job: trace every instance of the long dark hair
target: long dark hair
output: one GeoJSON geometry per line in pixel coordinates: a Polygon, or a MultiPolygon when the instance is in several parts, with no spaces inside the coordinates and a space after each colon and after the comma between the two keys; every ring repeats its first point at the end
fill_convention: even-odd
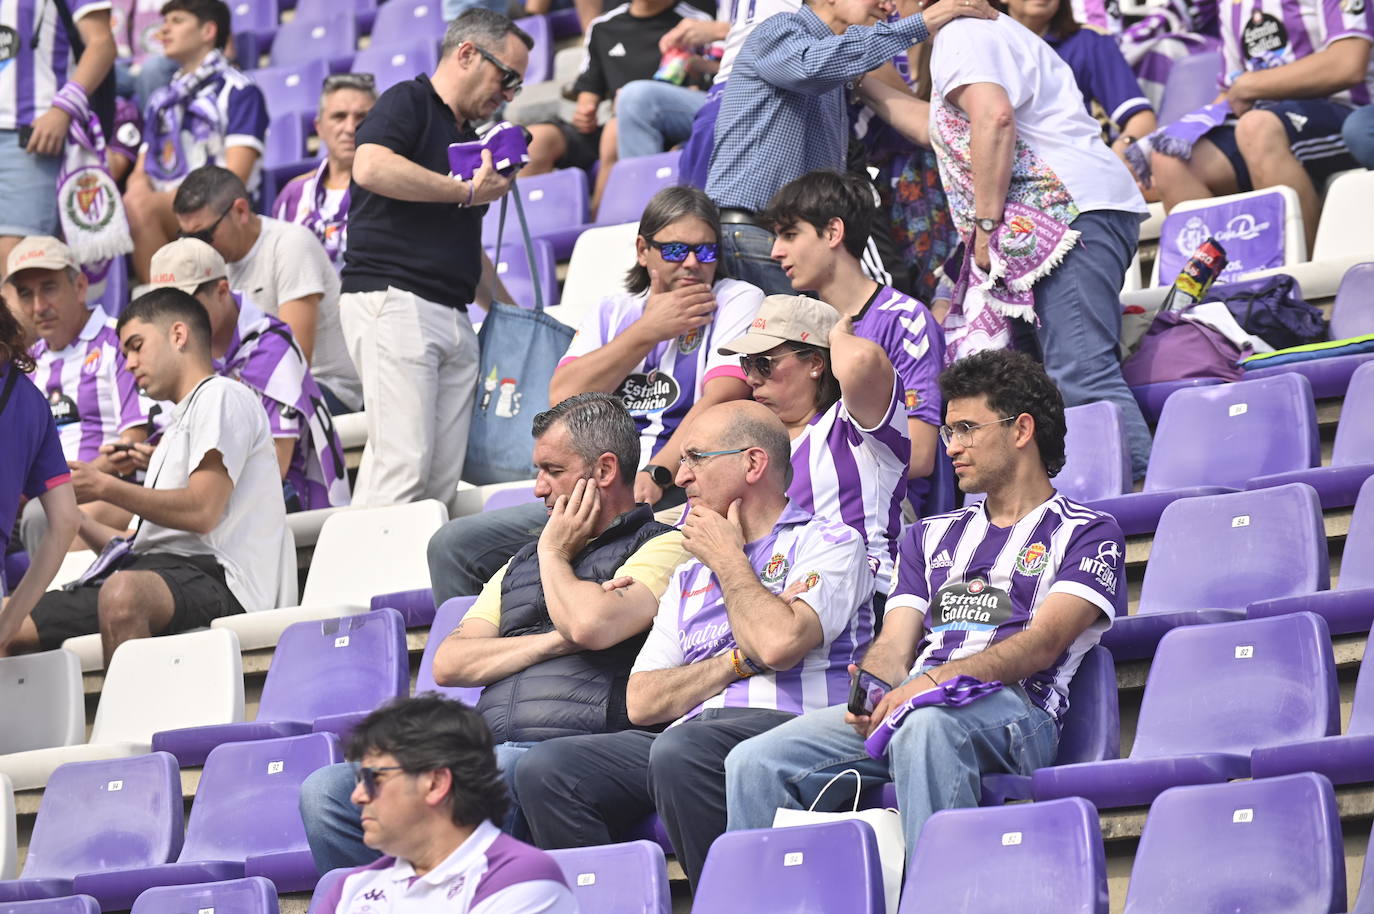
{"type": "MultiPolygon", "coordinates": [[[[638,235],[647,240],[667,226],[685,217],[694,217],[705,223],[713,232],[715,240],[719,242],[721,235],[719,211],[715,203],[700,190],[694,187],[683,185],[676,185],[662,189],[652,197],[642,213],[638,228],[638,235]]],[[[627,271],[625,285],[628,292],[636,295],[649,289],[650,277],[647,269],[637,262],[627,271]]],[[[729,275],[723,260],[717,259],[715,277],[717,281],[729,275]]]]}
{"type": "Polygon", "coordinates": [[[16,371],[25,373],[32,372],[35,368],[35,362],[28,352],[25,343],[25,332],[6,302],[0,302],[0,365],[12,365],[16,371]]]}

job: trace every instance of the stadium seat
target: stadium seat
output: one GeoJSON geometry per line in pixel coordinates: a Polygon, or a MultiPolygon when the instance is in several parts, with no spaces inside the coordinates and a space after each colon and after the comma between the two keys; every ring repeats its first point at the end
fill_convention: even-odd
{"type": "Polygon", "coordinates": [[[433,621],[436,610],[432,588],[421,588],[375,595],[371,599],[370,606],[372,610],[387,608],[394,609],[402,615],[406,629],[429,627],[433,621]]]}
{"type": "Polygon", "coordinates": [[[506,501],[512,497],[500,494],[508,489],[514,489],[522,493],[520,500],[524,500],[523,495],[531,490],[534,484],[534,479],[501,483],[496,483],[476,486],[465,483],[460,484],[454,502],[454,517],[460,517],[479,513],[489,509],[489,505],[508,506],[519,501],[506,501]]]}
{"type": "Polygon", "coordinates": [[[306,914],[335,914],[334,909],[325,907],[325,900],[336,884],[342,881],[353,870],[349,868],[338,868],[330,871],[321,876],[313,892],[309,906],[306,914]]]}
{"type": "Polygon", "coordinates": [[[1170,395],[1177,390],[1189,388],[1213,386],[1225,383],[1221,378],[1191,378],[1182,380],[1159,382],[1132,387],[1131,391],[1136,400],[1147,423],[1155,426],[1158,422],[1165,403],[1170,395]]]}
{"type": "Polygon", "coordinates": [[[326,619],[367,612],[374,594],[394,590],[419,588],[430,584],[425,550],[430,537],[447,519],[446,507],[436,500],[423,500],[415,503],[378,508],[356,508],[336,513],[326,519],[315,547],[301,605],[217,618],[211,628],[236,631],[245,650],[273,646],[287,626],[300,621],[326,619]]]}
{"type": "Polygon", "coordinates": [[[306,154],[305,129],[300,116],[293,112],[272,117],[267,130],[263,163],[265,168],[300,162],[306,154]]]}
{"type": "Polygon", "coordinates": [[[725,911],[803,911],[809,914],[881,914],[885,909],[884,889],[876,838],[869,824],[852,819],[784,828],[728,831],[711,844],[692,906],[693,914],[718,914],[725,911]]]}
{"type": "MultiPolygon", "coordinates": [[[[295,9],[295,17],[312,20],[339,15],[339,0],[298,0],[295,9]]],[[[378,0],[345,0],[345,7],[351,2],[359,34],[370,34],[378,10],[378,0]]]]}
{"type": "Polygon", "coordinates": [[[1166,788],[1187,784],[1216,783],[1249,776],[1251,751],[1257,747],[1338,734],[1340,710],[1330,636],[1323,619],[1308,612],[1275,618],[1176,628],[1163,636],[1151,667],[1142,698],[1131,755],[1124,759],[1042,768],[1032,774],[1032,794],[1036,801],[1080,795],[1100,808],[1148,804],[1166,788]]]}
{"type": "Polygon", "coordinates": [[[308,121],[312,121],[318,109],[319,98],[323,82],[330,72],[325,59],[312,56],[288,66],[276,66],[254,70],[249,73],[264,95],[269,112],[273,118],[294,112],[308,121]]]}
{"type": "Polygon", "coordinates": [[[437,54],[436,43],[427,37],[384,46],[372,44],[355,56],[352,68],[354,73],[370,73],[374,75],[378,94],[396,84],[413,79],[417,74],[431,74],[437,66],[437,54]]]}
{"type": "Polygon", "coordinates": [[[917,517],[930,517],[953,510],[956,504],[957,483],[953,469],[953,465],[943,448],[936,448],[935,467],[929,477],[930,484],[919,505],[914,505],[917,517]]]}
{"type": "Polygon", "coordinates": [[[634,841],[625,843],[602,846],[551,850],[550,854],[559,865],[582,911],[600,914],[671,914],[672,908],[664,851],[651,841],[634,841]]]}
{"type": "MultiPolygon", "coordinates": [[[[486,253],[493,260],[498,276],[504,284],[514,303],[526,308],[535,308],[535,284],[523,244],[503,243],[499,258],[493,248],[486,249],[486,253]]],[[[544,307],[557,304],[556,260],[551,242],[536,238],[533,242],[535,267],[538,272],[538,285],[544,307]]]]}
{"type": "Polygon", "coordinates": [[[1153,542],[1135,614],[1118,618],[1101,639],[1117,661],[1150,657],[1165,632],[1177,627],[1244,619],[1248,605],[1258,600],[1323,591],[1330,587],[1330,562],[1319,500],[1311,486],[1295,483],[1266,489],[1178,500],[1165,509],[1153,542]]]}
{"type": "Polygon", "coordinates": [[[596,309],[602,300],[625,291],[625,275],[636,263],[635,241],[638,231],[638,218],[634,222],[613,226],[592,227],[583,232],[578,238],[570,260],[556,316],[569,326],[578,327],[585,316],[596,309]]]}
{"type": "Polygon", "coordinates": [[[553,61],[554,39],[552,27],[547,16],[542,15],[517,18],[514,23],[523,30],[532,38],[534,43],[529,52],[529,61],[524,74],[525,84],[534,85],[553,79],[553,61]]]}
{"type": "Polygon", "coordinates": [[[95,899],[85,895],[78,895],[51,899],[14,902],[10,903],[0,902],[0,914],[100,914],[100,907],[95,899]]]}
{"type": "Polygon", "coordinates": [[[0,774],[0,880],[11,880],[17,877],[17,827],[16,810],[11,782],[6,775],[0,774]]]}
{"type": "Polygon", "coordinates": [[[614,225],[629,222],[638,222],[644,208],[652,197],[663,188],[679,183],[679,149],[660,154],[619,160],[612,166],[597,214],[597,225],[614,225]]]}
{"type": "Polygon", "coordinates": [[[182,766],[202,765],[211,750],[222,743],[287,737],[314,732],[332,732],[344,740],[356,722],[381,703],[408,694],[409,670],[404,621],[395,609],[383,609],[359,615],[321,621],[305,621],[287,627],[277,644],[263,687],[255,721],[158,732],[153,737],[153,749],[171,752],[182,766]]]}
{"type": "Polygon", "coordinates": [[[152,753],[129,758],[66,764],[55,770],[42,797],[29,842],[22,878],[0,883],[0,901],[17,901],[71,895],[75,876],[99,870],[163,864],[173,859],[182,848],[184,819],[181,780],[175,760],[167,753],[152,753]]]}
{"type": "Polygon", "coordinates": [[[253,876],[240,879],[194,885],[176,885],[149,888],[136,899],[130,914],[189,914],[193,912],[208,912],[212,914],[217,910],[239,914],[279,914],[278,893],[272,882],[264,877],[253,876]]]}
{"type": "Polygon", "coordinates": [[[1221,51],[1203,51],[1174,61],[1165,81],[1159,115],[1159,125],[1167,125],[1215,100],[1217,93],[1218,78],[1222,75],[1223,65],[1221,51]]]}
{"type": "Polygon", "coordinates": [[[24,655],[0,658],[0,754],[79,744],[85,740],[85,697],[79,661],[71,652],[59,649],[24,655]]]}
{"type": "Polygon", "coordinates": [[[1051,481],[1061,494],[1080,502],[1129,493],[1133,483],[1129,447],[1119,405],[1105,400],[1094,403],[1066,408],[1065,415],[1067,428],[1065,468],[1051,481]]]}
{"type": "Polygon", "coordinates": [[[1307,611],[1313,612],[1325,618],[1333,634],[1366,634],[1374,624],[1374,477],[1364,482],[1357,500],[1344,545],[1341,571],[1335,590],[1319,590],[1304,594],[1255,601],[1247,606],[1247,617],[1258,618],[1307,611]]]}
{"type": "Polygon", "coordinates": [[[380,45],[405,43],[426,37],[437,44],[444,37],[445,23],[442,14],[442,0],[389,0],[379,6],[372,25],[371,42],[380,45]]]}
{"type": "Polygon", "coordinates": [[[298,808],[300,783],[311,771],[343,760],[337,737],[330,733],[315,733],[290,738],[226,744],[213,749],[206,761],[186,827],[185,843],[176,862],[81,873],[74,881],[75,892],[94,895],[105,909],[126,910],[140,893],[153,886],[196,884],[252,876],[267,876],[280,892],[309,891],[318,879],[298,808]]]}
{"type": "Polygon", "coordinates": [[[244,716],[244,693],[240,646],[233,632],[212,630],[126,641],[116,650],[104,680],[89,743],[0,755],[0,772],[8,774],[16,791],[43,786],[57,767],[70,762],[127,757],[150,751],[152,734],[160,730],[241,721],[244,716]]]}
{"type": "MultiPolygon", "coordinates": [[[[521,193],[530,233],[533,238],[546,240],[552,245],[555,257],[560,260],[568,258],[579,235],[584,229],[588,220],[588,174],[580,168],[566,168],[518,180],[517,185],[521,193]]],[[[483,221],[483,238],[497,239],[501,205],[489,206],[483,221]]],[[[521,244],[518,219],[512,204],[508,209],[505,237],[513,244],[521,244]]],[[[385,8],[401,0],[392,0],[385,8]]]]}
{"type": "Polygon", "coordinates": [[[1328,187],[1316,233],[1312,255],[1313,261],[1333,261],[1354,257],[1363,262],[1371,259],[1367,235],[1367,225],[1371,201],[1374,197],[1374,172],[1359,168],[1337,176],[1328,187]]]}
{"type": "MultiPolygon", "coordinates": [[[[278,26],[270,57],[272,67],[302,66],[317,61],[326,61],[331,72],[342,72],[347,70],[353,59],[356,47],[357,27],[353,17],[333,15],[323,19],[307,20],[298,17],[278,26]]],[[[311,111],[317,105],[320,83],[313,86],[314,98],[311,111]]],[[[414,37],[408,34],[402,40],[414,37]]]]}
{"type": "Polygon", "coordinates": [[[1269,378],[1175,391],[1167,401],[1157,429],[1142,491],[1091,501],[1088,506],[1113,515],[1128,536],[1152,531],[1166,506],[1179,499],[1239,490],[1252,477],[1319,466],[1321,456],[1314,402],[1307,379],[1294,373],[1269,378]]]}
{"type": "Polygon", "coordinates": [[[1257,190],[1178,203],[1166,217],[1161,230],[1158,253],[1150,282],[1151,286],[1171,286],[1198,246],[1209,237],[1216,237],[1227,251],[1228,262],[1217,282],[1230,282],[1261,270],[1280,268],[1304,262],[1308,257],[1301,211],[1296,191],[1284,184],[1257,190]],[[1244,245],[1233,239],[1242,236],[1245,240],[1244,245]]]}
{"type": "Polygon", "coordinates": [[[255,65],[259,57],[270,50],[278,25],[279,12],[277,0],[237,0],[230,4],[231,20],[231,31],[234,39],[236,56],[240,59],[255,65]]]}
{"type": "Polygon", "coordinates": [[[356,412],[344,414],[334,417],[335,429],[340,437],[341,444],[346,450],[364,447],[367,441],[366,410],[361,410],[356,412]]]}
{"type": "Polygon", "coordinates": [[[1316,914],[1345,911],[1346,883],[1340,819],[1331,783],[1318,774],[1307,773],[1271,780],[1173,788],[1158,796],[1148,814],[1133,864],[1124,909],[1127,914],[1240,911],[1246,914],[1316,914]]]}
{"type": "Polygon", "coordinates": [[[438,608],[429,632],[416,678],[415,689],[416,696],[430,691],[475,706],[482,690],[482,687],[444,687],[436,684],[433,675],[434,658],[440,644],[454,630],[475,601],[476,596],[458,596],[446,601],[438,608]]]}
{"type": "Polygon", "coordinates": [[[1105,858],[1097,811],[1081,798],[1067,798],[1043,803],[1021,804],[991,809],[953,809],[938,811],[926,821],[910,859],[899,914],[918,914],[929,911],[1018,912],[1025,914],[1107,914],[1108,902],[1105,858]]]}
{"type": "Polygon", "coordinates": [[[543,501],[534,492],[534,487],[531,485],[527,487],[509,487],[498,490],[491,495],[484,504],[483,511],[486,512],[524,505],[534,501],[543,501]]]}

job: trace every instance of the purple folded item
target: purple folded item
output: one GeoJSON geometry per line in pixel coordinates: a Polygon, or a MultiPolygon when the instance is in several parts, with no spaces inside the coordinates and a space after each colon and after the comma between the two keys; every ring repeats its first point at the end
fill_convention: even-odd
{"type": "Polygon", "coordinates": [[[503,121],[491,127],[479,140],[450,144],[448,151],[451,173],[464,180],[469,180],[481,165],[481,152],[485,149],[490,150],[494,169],[503,175],[508,176],[529,162],[527,141],[524,129],[517,125],[503,121]]]}
{"type": "Polygon", "coordinates": [[[915,709],[930,706],[963,707],[981,698],[1001,690],[1004,686],[1001,681],[983,682],[971,676],[959,675],[910,699],[893,710],[865,740],[865,747],[871,758],[880,759],[886,754],[887,748],[897,729],[908,715],[915,709]]]}
{"type": "Polygon", "coordinates": [[[1224,124],[1231,113],[1230,102],[1223,100],[1200,108],[1172,123],[1161,127],[1138,142],[1127,147],[1125,155],[1128,164],[1137,179],[1148,186],[1153,178],[1149,159],[1150,153],[1154,151],[1186,161],[1190,159],[1194,144],[1213,129],[1224,124]]]}

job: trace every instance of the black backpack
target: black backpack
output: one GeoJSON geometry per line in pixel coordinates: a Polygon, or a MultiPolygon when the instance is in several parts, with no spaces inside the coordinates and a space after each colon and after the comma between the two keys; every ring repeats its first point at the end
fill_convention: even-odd
{"type": "Polygon", "coordinates": [[[1280,274],[1261,278],[1214,285],[1204,296],[1205,301],[1222,301],[1245,331],[1259,337],[1276,349],[1281,349],[1328,340],[1328,324],[1321,310],[1306,301],[1296,280],[1290,275],[1280,274]]]}

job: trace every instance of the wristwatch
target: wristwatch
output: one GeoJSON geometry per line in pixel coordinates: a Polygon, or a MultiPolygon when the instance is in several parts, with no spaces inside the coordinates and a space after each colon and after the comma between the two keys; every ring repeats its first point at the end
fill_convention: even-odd
{"type": "Polygon", "coordinates": [[[1001,219],[983,218],[976,218],[976,223],[977,227],[986,233],[991,234],[1001,225],[1001,219]]]}
{"type": "Polygon", "coordinates": [[[669,489],[674,485],[674,474],[666,467],[650,463],[645,465],[641,472],[647,473],[655,485],[666,492],[669,489]]]}

